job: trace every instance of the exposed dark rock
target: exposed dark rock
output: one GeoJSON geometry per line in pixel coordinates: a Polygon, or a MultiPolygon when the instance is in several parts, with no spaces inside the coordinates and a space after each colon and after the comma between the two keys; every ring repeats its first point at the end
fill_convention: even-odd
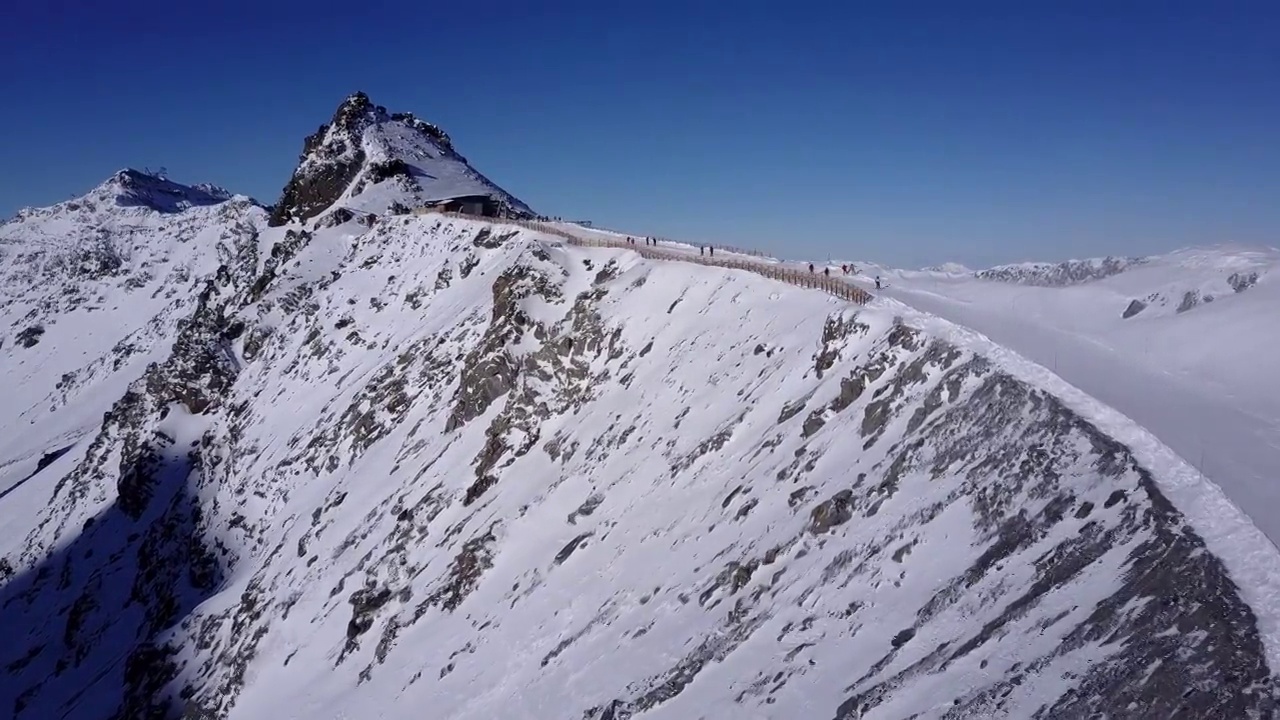
{"type": "Polygon", "coordinates": [[[516,237],[518,233],[514,231],[502,232],[494,232],[487,226],[482,228],[473,240],[472,244],[477,247],[487,249],[495,249],[501,247],[516,237]]]}
{"type": "Polygon", "coordinates": [[[815,371],[819,378],[836,363],[848,338],[856,334],[865,334],[870,328],[858,320],[856,315],[837,314],[827,318],[821,341],[821,347],[815,358],[815,371]]]}
{"type": "Polygon", "coordinates": [[[337,226],[350,221],[356,217],[354,213],[348,209],[339,207],[334,209],[329,212],[322,215],[316,222],[315,228],[329,228],[337,226]]]}
{"type": "Polygon", "coordinates": [[[425,602],[425,606],[438,606],[446,612],[455,611],[475,588],[484,572],[492,566],[493,551],[490,546],[496,539],[491,529],[483,535],[469,540],[455,558],[445,581],[425,602]]]}
{"type": "Polygon", "coordinates": [[[578,548],[582,547],[586,540],[595,534],[592,532],[586,532],[577,536],[567,543],[556,555],[553,561],[555,565],[562,565],[578,548]]]}
{"type": "Polygon", "coordinates": [[[1176,309],[1176,313],[1184,313],[1196,307],[1200,302],[1200,292],[1192,290],[1185,293],[1180,303],[1176,309]]]}
{"type": "Polygon", "coordinates": [[[812,510],[809,531],[815,535],[819,535],[827,532],[834,527],[844,524],[852,518],[852,490],[841,490],[831,498],[821,503],[812,510]]]}
{"type": "Polygon", "coordinates": [[[777,421],[778,424],[783,424],[800,413],[805,407],[811,396],[807,396],[798,400],[788,403],[782,408],[777,421]]]}
{"type": "Polygon", "coordinates": [[[569,515],[567,519],[570,524],[576,524],[578,517],[584,517],[592,515],[603,502],[605,496],[598,494],[591,494],[583,504],[569,515]]]}
{"type": "Polygon", "coordinates": [[[1147,304],[1140,300],[1134,299],[1130,303],[1122,314],[1122,318],[1127,319],[1137,315],[1147,307],[1147,304]]]}
{"type": "Polygon", "coordinates": [[[369,164],[366,176],[370,182],[377,183],[397,177],[412,178],[412,171],[406,162],[398,158],[392,158],[369,164]]]}
{"type": "Polygon", "coordinates": [[[354,592],[348,600],[352,607],[352,617],[348,624],[347,631],[347,638],[350,643],[366,632],[372,627],[375,613],[392,599],[392,591],[388,588],[378,588],[368,587],[354,592]]]}
{"type": "Polygon", "coordinates": [[[1230,274],[1227,279],[1228,283],[1236,293],[1243,292],[1256,284],[1259,279],[1259,272],[1254,272],[1244,273],[1239,272],[1230,274]]]}
{"type": "Polygon", "coordinates": [[[507,348],[525,333],[523,329],[532,325],[519,308],[519,301],[535,293],[554,298],[557,292],[545,276],[528,266],[514,266],[500,275],[493,284],[493,312],[482,343],[467,356],[462,373],[452,412],[445,428],[446,432],[451,432],[484,413],[494,401],[513,389],[520,367],[507,348]]]}
{"type": "Polygon", "coordinates": [[[271,214],[269,223],[274,226],[282,225],[293,219],[309,219],[332,205],[356,177],[365,162],[365,155],[360,143],[360,135],[366,125],[374,120],[375,109],[367,95],[358,92],[346,99],[339,107],[330,123],[322,126],[305,140],[299,166],[285,187],[271,214]]]}
{"type": "Polygon", "coordinates": [[[31,348],[38,344],[45,331],[44,327],[40,325],[35,325],[27,328],[18,333],[16,337],[18,344],[25,348],[31,348]]]}

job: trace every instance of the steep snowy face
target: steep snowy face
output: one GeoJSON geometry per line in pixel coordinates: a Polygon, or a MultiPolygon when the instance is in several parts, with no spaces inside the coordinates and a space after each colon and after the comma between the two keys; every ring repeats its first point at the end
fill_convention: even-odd
{"type": "MultiPolygon", "coordinates": [[[[510,226],[409,216],[316,229],[270,228],[234,244],[235,253],[199,282],[167,356],[144,371],[85,435],[0,502],[26,533],[7,532],[0,603],[1,706],[18,717],[422,717],[562,717],[592,719],[773,716],[803,718],[1186,716],[1269,717],[1277,695],[1257,617],[1225,569],[1131,450],[996,358],[902,322],[882,306],[856,310],[832,298],[741,272],[645,261],[624,250],[576,249],[510,226]]],[[[25,419],[19,434],[42,433],[70,410],[63,406],[25,419]]]]}
{"type": "Polygon", "coordinates": [[[1109,257],[1081,260],[1070,260],[1057,263],[1028,262],[998,266],[973,273],[975,278],[1026,285],[1049,287],[1061,287],[1085,283],[1113,276],[1145,262],[1145,258],[1109,257]]]}
{"type": "Polygon", "coordinates": [[[299,164],[272,213],[271,225],[281,225],[293,220],[308,220],[332,208],[338,214],[329,222],[334,225],[350,219],[352,212],[374,214],[404,212],[430,201],[477,195],[489,196],[510,213],[531,215],[529,208],[475,170],[457,153],[449,136],[443,130],[408,113],[388,113],[384,107],[374,105],[367,95],[357,92],[342,102],[331,121],[306,139],[299,164]]]}
{"type": "MultiPolygon", "coordinates": [[[[28,210],[0,226],[0,372],[5,380],[5,402],[0,404],[0,424],[8,428],[23,427],[23,433],[7,432],[0,439],[0,463],[31,453],[54,438],[68,439],[89,430],[124,390],[125,379],[137,377],[148,362],[164,360],[178,323],[189,314],[200,284],[223,263],[237,257],[265,222],[265,212],[248,198],[179,184],[133,171],[122,171],[84,196],[49,208],[28,210]],[[32,427],[31,423],[75,399],[89,403],[78,412],[60,413],[58,422],[32,427]]],[[[22,468],[39,459],[21,457],[22,468]]]]}

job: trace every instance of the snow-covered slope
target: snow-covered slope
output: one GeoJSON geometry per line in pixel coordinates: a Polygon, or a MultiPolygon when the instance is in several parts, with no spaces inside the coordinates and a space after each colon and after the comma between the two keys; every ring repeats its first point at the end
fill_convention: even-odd
{"type": "Polygon", "coordinates": [[[1111,277],[1071,287],[1046,288],[908,273],[884,273],[892,285],[882,294],[969,326],[1049,367],[1071,383],[1138,421],[1223,488],[1273,540],[1280,541],[1280,486],[1274,480],[1280,476],[1280,383],[1273,369],[1280,346],[1280,250],[1225,247],[1190,249],[1148,258],[1111,277]]]}
{"type": "MultiPolygon", "coordinates": [[[[6,387],[0,409],[0,494],[6,494],[42,462],[90,435],[109,408],[149,363],[165,359],[179,323],[191,312],[200,285],[224,263],[240,256],[244,245],[253,242],[266,214],[247,197],[235,197],[208,187],[190,187],[125,169],[82,197],[47,208],[24,210],[13,220],[0,225],[0,370],[6,387]]],[[[0,537],[7,537],[4,529],[24,519],[0,508],[0,537]]]]}
{"type": "Polygon", "coordinates": [[[1102,408],[1047,382],[1034,366],[943,323],[883,304],[861,309],[743,272],[645,261],[625,250],[576,248],[517,228],[419,215],[318,228],[268,227],[260,209],[236,200],[128,220],[148,229],[152,253],[134,249],[127,277],[153,272],[152,285],[75,279],[98,305],[121,308],[113,337],[84,340],[87,306],[59,307],[62,288],[41,273],[10,277],[12,317],[50,306],[38,344],[1,347],[5,372],[24,367],[32,399],[54,394],[62,367],[98,367],[51,402],[5,416],[0,585],[0,707],[17,717],[420,718],[565,717],[571,718],[1266,717],[1276,711],[1276,608],[1262,586],[1236,583],[1277,571],[1277,552],[1257,542],[1228,505],[1211,526],[1169,502],[1180,473],[1178,459],[1102,408]],[[115,339],[162,316],[142,343],[148,366],[112,362],[115,339]],[[186,290],[160,309],[159,284],[186,290]]]}
{"type": "Polygon", "coordinates": [[[374,105],[364,93],[355,93],[340,104],[332,120],[306,139],[299,164],[272,213],[272,224],[281,225],[292,219],[309,219],[331,209],[338,214],[327,221],[330,225],[350,219],[352,213],[380,215],[388,211],[404,212],[432,201],[475,195],[489,196],[507,212],[518,215],[531,215],[530,209],[470,166],[443,130],[408,113],[389,113],[384,107],[374,105]]]}

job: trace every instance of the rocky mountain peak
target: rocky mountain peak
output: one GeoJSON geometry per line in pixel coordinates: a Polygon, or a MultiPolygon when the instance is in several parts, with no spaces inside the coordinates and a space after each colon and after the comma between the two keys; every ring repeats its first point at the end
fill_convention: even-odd
{"type": "Polygon", "coordinates": [[[372,124],[388,121],[389,117],[386,108],[374,105],[367,94],[358,91],[344,99],[337,108],[331,120],[327,125],[321,126],[321,134],[325,131],[331,129],[337,133],[358,138],[365,128],[372,124]]]}
{"type": "Polygon", "coordinates": [[[380,214],[391,209],[412,208],[433,200],[468,195],[488,195],[517,215],[530,212],[526,206],[469,166],[465,158],[456,152],[451,137],[440,128],[407,112],[389,113],[385,107],[375,104],[365,92],[354,92],[340,103],[330,121],[305,139],[299,163],[274,210],[270,223],[278,226],[292,221],[307,220],[341,207],[344,218],[351,213],[380,214]]]}

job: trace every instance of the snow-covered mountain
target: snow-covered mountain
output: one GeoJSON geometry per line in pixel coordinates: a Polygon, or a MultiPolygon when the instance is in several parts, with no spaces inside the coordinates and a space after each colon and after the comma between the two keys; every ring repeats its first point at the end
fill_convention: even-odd
{"type": "Polygon", "coordinates": [[[970,275],[975,272],[963,264],[952,262],[949,262],[923,268],[921,272],[933,272],[951,275],[970,275]]]}
{"type": "Polygon", "coordinates": [[[342,102],[331,121],[306,138],[299,164],[272,213],[271,225],[281,225],[292,219],[309,219],[329,210],[336,214],[327,221],[330,225],[350,219],[353,213],[382,214],[388,211],[404,212],[430,202],[464,196],[490,196],[507,214],[532,215],[528,207],[472,168],[454,147],[450,138],[443,130],[408,113],[389,113],[383,106],[375,106],[365,93],[355,93],[342,102]]]}
{"type": "MultiPolygon", "coordinates": [[[[0,710],[18,718],[778,718],[1271,717],[1277,710],[1280,555],[1212,485],[1188,480],[1190,467],[1142,429],[1059,378],[966,330],[889,300],[861,308],[754,274],[651,260],[623,249],[569,247],[558,238],[507,225],[415,215],[272,224],[266,211],[241,197],[180,208],[94,201],[27,214],[0,228],[5,258],[0,370],[22,390],[0,409],[0,710]]],[[[313,218],[352,199],[353,180],[323,206],[317,194],[274,219],[313,218]]]]}
{"type": "Polygon", "coordinates": [[[1070,260],[1056,263],[1028,262],[1002,265],[978,271],[973,275],[980,279],[1035,286],[1060,287],[1075,285],[1113,276],[1144,262],[1144,258],[1116,257],[1104,257],[1081,260],[1070,260]]]}
{"type": "Polygon", "coordinates": [[[202,285],[222,264],[234,260],[265,218],[265,211],[248,198],[180,184],[124,169],[82,197],[47,208],[23,210],[15,220],[0,225],[0,351],[4,351],[5,403],[0,403],[0,423],[11,430],[0,437],[0,464],[40,447],[87,431],[100,419],[59,413],[59,421],[41,423],[52,435],[32,435],[34,421],[85,393],[96,394],[95,412],[99,415],[121,396],[128,381],[139,375],[148,363],[163,360],[179,324],[189,315],[202,285]]]}

